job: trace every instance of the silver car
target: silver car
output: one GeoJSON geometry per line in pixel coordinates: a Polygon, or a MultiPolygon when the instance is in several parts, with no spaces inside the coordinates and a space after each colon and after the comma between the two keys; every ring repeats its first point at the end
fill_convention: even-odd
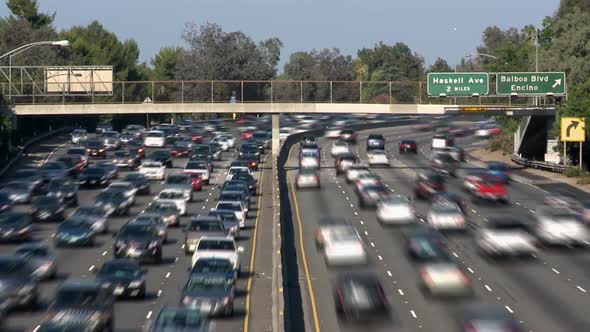
{"type": "Polygon", "coordinates": [[[458,205],[452,202],[444,201],[437,202],[432,205],[427,217],[429,225],[434,228],[440,230],[467,230],[467,225],[464,214],[458,205]]]}
{"type": "Polygon", "coordinates": [[[534,254],[538,251],[536,241],[530,233],[529,226],[520,220],[515,219],[510,216],[501,216],[489,219],[487,223],[480,228],[476,237],[476,242],[481,252],[491,256],[521,256],[534,254]]]}
{"type": "Polygon", "coordinates": [[[23,257],[27,260],[33,270],[32,275],[39,279],[47,279],[56,277],[57,273],[57,267],[56,256],[48,245],[43,243],[29,243],[18,247],[16,250],[15,255],[23,257]]]}
{"type": "Polygon", "coordinates": [[[558,207],[540,206],[535,213],[536,222],[533,228],[536,236],[543,243],[551,245],[586,245],[590,239],[588,231],[583,223],[579,214],[566,207],[558,207]]]}

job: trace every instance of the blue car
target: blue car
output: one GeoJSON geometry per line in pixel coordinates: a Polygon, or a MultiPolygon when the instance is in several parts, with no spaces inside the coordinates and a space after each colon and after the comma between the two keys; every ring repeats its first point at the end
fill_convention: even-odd
{"type": "Polygon", "coordinates": [[[505,163],[501,162],[488,162],[487,164],[487,168],[490,174],[496,176],[501,179],[503,183],[507,184],[511,181],[510,174],[510,170],[511,172],[510,166],[505,163]]]}

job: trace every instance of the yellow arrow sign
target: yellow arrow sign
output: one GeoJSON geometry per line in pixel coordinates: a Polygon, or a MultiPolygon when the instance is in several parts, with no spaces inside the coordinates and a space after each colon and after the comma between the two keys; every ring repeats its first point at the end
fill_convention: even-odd
{"type": "Polygon", "coordinates": [[[562,117],[561,120],[561,141],[566,142],[584,142],[586,138],[585,124],[585,119],[576,117],[562,117]]]}

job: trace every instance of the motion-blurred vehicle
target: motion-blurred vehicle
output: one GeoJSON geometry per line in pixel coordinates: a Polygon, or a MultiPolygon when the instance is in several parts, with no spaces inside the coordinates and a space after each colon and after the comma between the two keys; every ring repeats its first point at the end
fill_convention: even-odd
{"type": "Polygon", "coordinates": [[[362,164],[356,164],[351,166],[347,169],[345,174],[346,182],[349,183],[355,182],[362,174],[366,174],[371,172],[368,167],[362,164]]]}
{"type": "Polygon", "coordinates": [[[71,217],[77,219],[86,221],[90,226],[92,230],[96,233],[107,233],[109,228],[108,218],[109,214],[103,207],[85,205],[77,208],[70,216],[71,217]]]}
{"type": "Polygon", "coordinates": [[[190,202],[193,200],[193,194],[194,186],[193,181],[189,175],[182,173],[177,174],[172,174],[167,176],[164,182],[164,188],[172,188],[182,190],[186,200],[190,202]]]}
{"type": "Polygon", "coordinates": [[[441,192],[434,195],[431,200],[434,203],[446,203],[450,202],[455,204],[460,208],[464,215],[467,215],[468,211],[467,205],[465,201],[459,194],[451,192],[441,192]]]}
{"type": "Polygon", "coordinates": [[[19,180],[11,181],[2,185],[2,189],[0,190],[3,194],[7,195],[11,202],[15,204],[24,204],[28,203],[32,200],[34,193],[35,184],[27,181],[19,180]]]}
{"type": "Polygon", "coordinates": [[[220,144],[216,142],[209,142],[210,147],[211,145],[212,155],[212,159],[215,161],[221,161],[222,159],[222,150],[220,144]]]}
{"type": "Polygon", "coordinates": [[[487,165],[488,172],[496,176],[506,184],[508,184],[511,180],[510,175],[511,171],[510,166],[505,163],[501,162],[488,162],[487,165]]]}
{"type": "Polygon", "coordinates": [[[348,169],[349,168],[357,164],[359,160],[358,159],[355,154],[349,153],[344,153],[346,154],[341,154],[337,157],[335,158],[335,162],[336,174],[339,175],[344,174],[348,169]]]}
{"type": "Polygon", "coordinates": [[[38,287],[38,278],[33,273],[33,268],[25,257],[14,255],[0,255],[0,283],[4,292],[8,293],[8,302],[3,304],[7,306],[7,310],[18,309],[24,309],[33,310],[38,306],[40,298],[38,287]]]}
{"type": "Polygon", "coordinates": [[[146,154],[146,148],[144,144],[143,140],[135,139],[128,141],[126,145],[126,148],[130,151],[137,154],[140,158],[141,159],[145,158],[146,154]]]}
{"type": "Polygon", "coordinates": [[[137,194],[147,195],[150,194],[150,186],[148,178],[143,174],[138,172],[134,172],[136,173],[130,173],[126,175],[123,179],[123,181],[131,183],[133,187],[137,190],[137,194]]]}
{"type": "Polygon", "coordinates": [[[367,152],[368,162],[369,166],[388,166],[390,163],[389,159],[385,151],[381,150],[371,150],[367,152]]]}
{"type": "Polygon", "coordinates": [[[130,182],[120,181],[115,181],[117,182],[113,182],[104,190],[112,192],[119,192],[123,193],[126,198],[127,196],[129,206],[131,206],[135,204],[136,200],[137,190],[134,185],[130,182]]]}
{"type": "Polygon", "coordinates": [[[231,181],[226,181],[221,187],[221,192],[228,191],[240,191],[244,193],[246,195],[247,199],[247,206],[250,206],[253,194],[252,193],[246,182],[237,180],[233,180],[231,181]]]}
{"type": "Polygon", "coordinates": [[[52,162],[48,162],[41,166],[39,169],[43,177],[48,180],[55,178],[65,178],[69,175],[67,167],[64,163],[56,161],[52,162]]]}
{"type": "Polygon", "coordinates": [[[431,165],[432,169],[442,174],[446,174],[455,177],[460,166],[458,161],[448,153],[434,153],[431,158],[431,165]]]}
{"type": "Polygon", "coordinates": [[[456,261],[452,259],[452,257],[446,253],[442,253],[439,255],[432,255],[426,260],[422,260],[420,268],[420,281],[419,283],[421,288],[427,296],[471,296],[474,292],[471,280],[456,261]]]}
{"type": "Polygon", "coordinates": [[[415,154],[419,153],[418,152],[417,144],[415,140],[403,140],[399,143],[399,147],[398,150],[400,154],[410,152],[415,154]]]}
{"type": "Polygon", "coordinates": [[[166,144],[166,136],[164,132],[159,130],[154,130],[152,131],[148,131],[145,135],[144,141],[144,145],[147,147],[164,147],[166,144]]]}
{"type": "Polygon", "coordinates": [[[341,131],[339,139],[341,140],[352,144],[356,144],[357,140],[357,133],[354,131],[349,129],[345,129],[341,131]]]}
{"type": "Polygon", "coordinates": [[[142,269],[137,261],[126,259],[114,259],[103,264],[101,268],[97,270],[93,270],[96,274],[96,281],[102,285],[102,287],[113,290],[113,296],[122,297],[145,298],[146,294],[146,282],[145,277],[146,269],[142,269]]]}
{"type": "Polygon", "coordinates": [[[95,206],[103,208],[107,213],[109,215],[127,215],[131,207],[130,200],[122,191],[102,190],[97,196],[95,200],[95,206]]]}
{"type": "Polygon", "coordinates": [[[466,161],[465,156],[465,152],[463,148],[456,146],[451,146],[453,147],[437,148],[432,149],[433,154],[434,153],[441,153],[448,154],[455,160],[459,162],[464,162],[466,161]]]}
{"type": "Polygon", "coordinates": [[[471,181],[470,188],[469,192],[471,193],[473,200],[476,204],[482,201],[495,201],[503,203],[508,205],[509,201],[508,192],[505,184],[503,180],[496,176],[491,174],[484,174],[483,176],[474,178],[471,181]]]}
{"type": "Polygon", "coordinates": [[[443,176],[439,174],[430,172],[431,173],[422,173],[418,175],[415,185],[414,190],[414,194],[415,198],[420,199],[430,199],[436,194],[445,191],[445,180],[443,176]]]}
{"type": "Polygon", "coordinates": [[[347,272],[338,274],[334,287],[334,298],[338,315],[343,319],[357,321],[369,321],[375,318],[380,318],[388,315],[390,310],[390,306],[385,294],[384,290],[377,276],[373,273],[363,273],[347,272]]]}
{"type": "Polygon", "coordinates": [[[0,191],[0,213],[2,213],[12,211],[14,204],[14,203],[10,198],[9,194],[5,192],[0,191]]]}
{"type": "Polygon", "coordinates": [[[33,199],[31,209],[30,211],[34,221],[62,221],[64,218],[64,204],[62,199],[57,197],[47,196],[40,196],[33,199]]]}
{"type": "Polygon", "coordinates": [[[213,273],[207,274],[203,273],[199,275],[191,275],[182,292],[181,304],[186,307],[198,310],[204,315],[211,316],[229,316],[233,315],[234,305],[234,284],[228,281],[224,275],[218,275],[213,273]]]}
{"type": "Polygon", "coordinates": [[[300,148],[302,148],[305,146],[313,145],[317,145],[318,142],[316,137],[314,136],[305,135],[300,141],[300,148]]]}
{"type": "Polygon", "coordinates": [[[359,187],[357,192],[359,205],[362,208],[372,208],[377,206],[378,202],[388,197],[390,194],[389,190],[381,183],[372,183],[359,187]]]}
{"type": "Polygon", "coordinates": [[[221,219],[225,229],[227,233],[227,236],[232,237],[237,241],[240,236],[240,229],[239,222],[233,210],[218,210],[216,209],[209,211],[208,215],[211,216],[217,217],[221,219]]]}
{"type": "Polygon", "coordinates": [[[53,179],[48,183],[47,190],[47,197],[54,197],[63,200],[63,202],[70,206],[76,206],[78,203],[78,196],[79,184],[73,181],[65,179],[53,179]]]}
{"type": "Polygon", "coordinates": [[[170,151],[166,150],[159,150],[152,152],[149,157],[149,159],[154,161],[161,162],[164,166],[169,168],[173,168],[173,159],[171,154],[170,151]]]}
{"type": "Polygon", "coordinates": [[[172,203],[176,205],[181,215],[186,215],[187,211],[187,202],[190,197],[186,197],[183,190],[178,188],[165,188],[154,198],[156,202],[168,203],[172,203]]]}
{"type": "Polygon", "coordinates": [[[320,188],[320,184],[319,173],[316,169],[310,168],[299,168],[296,178],[296,186],[298,189],[309,188],[320,188]]]}
{"type": "Polygon", "coordinates": [[[55,237],[56,246],[93,246],[95,241],[96,232],[92,228],[91,224],[85,219],[77,217],[69,217],[58,226],[55,237]]]}
{"type": "Polygon", "coordinates": [[[184,236],[184,244],[185,254],[190,254],[194,252],[199,241],[202,236],[226,236],[227,234],[223,223],[220,217],[207,215],[201,215],[197,216],[193,216],[187,225],[183,230],[184,236]]]}
{"type": "Polygon", "coordinates": [[[130,124],[126,126],[124,130],[129,133],[133,134],[135,138],[139,138],[138,139],[143,137],[143,134],[146,129],[143,125],[130,124]]]}
{"type": "Polygon", "coordinates": [[[461,332],[523,332],[521,325],[514,317],[511,313],[509,313],[502,307],[482,305],[475,305],[471,304],[464,311],[460,320],[461,332]]]}
{"type": "Polygon", "coordinates": [[[377,206],[377,220],[384,224],[405,224],[414,223],[416,220],[415,211],[410,201],[407,197],[399,195],[391,195],[378,201],[377,206]]]}
{"type": "Polygon", "coordinates": [[[338,157],[338,156],[351,153],[349,145],[346,142],[342,141],[335,141],[332,145],[331,152],[331,156],[334,157],[338,157]]]}
{"type": "Polygon", "coordinates": [[[171,150],[170,153],[172,157],[177,158],[188,158],[190,153],[190,149],[192,145],[192,142],[188,142],[184,140],[177,140],[173,145],[171,150]]]}
{"type": "Polygon", "coordinates": [[[448,254],[447,241],[444,235],[434,228],[428,227],[418,227],[413,229],[409,230],[404,233],[404,242],[407,253],[410,258],[415,261],[428,260],[431,256],[436,255],[448,254]]]}
{"type": "Polygon", "coordinates": [[[496,216],[488,220],[478,231],[476,237],[476,242],[481,252],[490,256],[530,256],[530,254],[535,254],[538,250],[536,241],[531,232],[529,225],[522,221],[510,216],[496,216]]]}
{"type": "Polygon", "coordinates": [[[452,202],[447,201],[443,202],[437,202],[433,203],[427,216],[427,221],[430,226],[438,230],[445,231],[463,231],[467,230],[467,223],[464,215],[459,206],[452,202]]]}
{"type": "Polygon", "coordinates": [[[207,165],[208,164],[203,161],[188,161],[183,171],[183,173],[188,174],[198,174],[201,178],[204,183],[208,185],[210,180],[210,170],[208,169],[207,165]]]}
{"type": "Polygon", "coordinates": [[[87,140],[88,136],[88,134],[86,130],[84,129],[75,129],[71,134],[71,143],[74,144],[82,144],[87,140]]]}
{"type": "Polygon", "coordinates": [[[228,169],[227,174],[225,180],[228,181],[232,180],[233,176],[238,173],[243,172],[250,174],[250,168],[246,166],[247,167],[241,166],[233,166],[228,169]]]}
{"type": "Polygon", "coordinates": [[[107,156],[107,151],[103,140],[91,139],[93,140],[88,140],[86,143],[86,149],[88,156],[93,157],[99,157],[105,159],[107,156]]]}
{"type": "Polygon", "coordinates": [[[429,131],[433,130],[433,125],[430,123],[419,123],[412,126],[413,129],[419,131],[429,131]]]}
{"type": "Polygon", "coordinates": [[[27,168],[25,169],[20,169],[16,170],[15,174],[11,177],[11,181],[21,181],[29,183],[31,187],[33,194],[45,194],[45,186],[48,181],[48,179],[44,177],[42,173],[39,169],[33,168],[27,168]]]}
{"type": "Polygon", "coordinates": [[[248,164],[247,165],[251,171],[257,171],[259,167],[260,163],[260,156],[252,153],[243,153],[240,157],[239,155],[239,160],[244,161],[248,164]]]}
{"type": "Polygon", "coordinates": [[[374,150],[384,150],[385,148],[385,139],[383,135],[379,134],[370,134],[367,139],[366,148],[367,151],[374,150]]]}
{"type": "Polygon", "coordinates": [[[191,277],[200,277],[213,275],[219,277],[223,277],[230,284],[234,284],[237,282],[238,276],[234,268],[232,263],[229,259],[223,258],[216,258],[202,258],[198,260],[192,268],[190,273],[191,277]]]}
{"type": "Polygon", "coordinates": [[[218,210],[229,210],[234,211],[235,214],[237,219],[238,219],[240,228],[244,228],[245,226],[246,216],[247,210],[245,205],[240,201],[232,201],[230,202],[218,202],[215,208],[213,209],[218,210]]]}
{"type": "Polygon", "coordinates": [[[180,211],[175,203],[171,202],[164,202],[156,200],[150,202],[146,208],[140,213],[160,217],[168,226],[172,227],[176,227],[180,226],[180,211]]]}
{"type": "Polygon", "coordinates": [[[17,212],[8,212],[0,214],[0,241],[27,241],[33,239],[33,220],[29,213],[17,212]]]}
{"type": "Polygon", "coordinates": [[[444,133],[438,133],[434,135],[433,136],[431,148],[433,149],[450,147],[454,146],[454,138],[451,136],[444,133]]]}
{"type": "Polygon", "coordinates": [[[82,156],[76,155],[67,155],[65,156],[58,157],[56,161],[63,164],[65,168],[66,175],[70,177],[75,178],[84,170],[85,166],[85,161],[82,156]]]}
{"type": "Polygon", "coordinates": [[[331,266],[356,265],[362,265],[368,263],[368,256],[364,244],[357,231],[352,227],[338,227],[323,233],[322,249],[324,258],[327,264],[331,266]]]}
{"type": "Polygon", "coordinates": [[[161,162],[149,160],[145,160],[141,165],[138,170],[138,172],[146,177],[151,180],[164,180],[165,176],[165,172],[166,168],[161,162]]]}
{"type": "Polygon", "coordinates": [[[96,127],[95,132],[97,135],[101,135],[106,131],[110,131],[112,130],[112,126],[109,124],[98,124],[96,127]]]}
{"type": "Polygon", "coordinates": [[[501,130],[497,125],[493,124],[485,124],[475,131],[474,135],[476,138],[480,138],[484,139],[489,138],[493,135],[495,135],[499,134],[501,130]]]}
{"type": "Polygon", "coordinates": [[[73,147],[75,148],[70,148],[66,151],[65,156],[79,156],[83,161],[83,166],[86,167],[88,162],[88,158],[89,154],[86,148],[82,147],[73,147]]]}
{"type": "Polygon", "coordinates": [[[238,247],[235,242],[235,239],[223,236],[202,236],[199,240],[191,260],[192,262],[191,266],[195,266],[199,259],[222,258],[226,258],[232,263],[234,271],[239,275],[241,270],[240,258],[240,254],[244,251],[243,247],[238,247]]]}
{"type": "Polygon", "coordinates": [[[140,166],[141,160],[140,156],[128,150],[122,150],[118,151],[115,151],[113,155],[113,163],[117,168],[133,170],[140,166]]]}
{"type": "Polygon", "coordinates": [[[24,258],[32,269],[32,275],[37,279],[47,279],[56,277],[57,273],[57,266],[56,257],[53,251],[47,244],[39,242],[34,242],[32,243],[24,244],[18,247],[15,252],[15,255],[24,258]]]}
{"type": "Polygon", "coordinates": [[[569,208],[561,207],[539,206],[536,211],[535,216],[535,222],[532,228],[536,236],[541,243],[549,245],[581,245],[586,246],[590,240],[590,235],[579,214],[569,208]]]}
{"type": "Polygon", "coordinates": [[[104,145],[106,150],[112,151],[120,149],[122,145],[122,141],[121,141],[119,133],[115,132],[106,132],[102,134],[105,136],[109,133],[113,133],[117,134],[110,137],[106,137],[104,140],[104,145]]]}
{"type": "Polygon", "coordinates": [[[144,261],[149,260],[155,263],[160,263],[162,260],[162,238],[159,233],[157,228],[154,224],[138,223],[128,223],[123,225],[118,233],[114,234],[115,238],[114,245],[114,258],[127,258],[136,259],[140,261],[144,261]]]}
{"type": "Polygon", "coordinates": [[[206,317],[198,310],[185,307],[171,307],[167,306],[162,308],[154,321],[148,321],[148,332],[183,332],[187,331],[196,332],[207,332],[211,331],[209,322],[206,317]]]}
{"type": "Polygon", "coordinates": [[[234,201],[238,201],[242,202],[242,203],[246,209],[249,209],[249,203],[248,196],[242,191],[235,191],[223,190],[225,191],[221,191],[218,197],[218,202],[222,202],[227,201],[231,202],[234,201]]]}
{"type": "Polygon", "coordinates": [[[320,166],[320,158],[319,153],[309,151],[311,152],[303,152],[300,154],[299,161],[299,167],[302,168],[319,168],[320,166]]]}
{"type": "Polygon", "coordinates": [[[221,151],[226,152],[235,145],[235,140],[232,141],[229,137],[224,135],[220,135],[213,138],[211,141],[216,143],[219,144],[221,151]]]}
{"type": "Polygon", "coordinates": [[[110,179],[114,179],[118,178],[118,170],[114,163],[111,161],[99,161],[101,162],[96,162],[94,167],[104,169],[106,172],[107,177],[110,179]]]}
{"type": "Polygon", "coordinates": [[[50,306],[47,311],[46,320],[61,322],[72,322],[86,324],[95,327],[99,331],[114,331],[115,310],[114,309],[114,298],[110,288],[105,288],[99,281],[81,280],[66,280],[57,289],[54,302],[50,306]]]}
{"type": "Polygon", "coordinates": [[[232,177],[232,181],[241,181],[245,183],[246,183],[248,189],[252,195],[256,195],[257,191],[257,181],[252,174],[241,172],[236,174],[232,177]]]}

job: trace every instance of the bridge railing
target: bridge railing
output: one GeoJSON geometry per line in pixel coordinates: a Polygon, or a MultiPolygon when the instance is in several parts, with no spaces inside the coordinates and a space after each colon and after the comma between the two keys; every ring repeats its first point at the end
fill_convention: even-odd
{"type": "MultiPolygon", "coordinates": [[[[128,81],[100,82],[102,84],[112,85],[112,91],[86,91],[73,93],[69,91],[64,91],[52,93],[51,84],[64,84],[62,83],[13,81],[10,90],[8,82],[0,82],[0,90],[5,97],[10,95],[14,104],[60,104],[87,103],[129,104],[149,102],[155,103],[330,103],[389,104],[431,104],[476,105],[532,105],[533,97],[512,97],[491,95],[474,97],[444,97],[428,96],[425,82],[397,81],[304,81],[277,80],[269,81],[128,81]]],[[[551,97],[541,97],[540,104],[552,104],[551,97]]],[[[92,87],[97,82],[75,82],[80,86],[86,84],[92,87]]],[[[490,91],[496,91],[492,85],[490,91]]]]}

